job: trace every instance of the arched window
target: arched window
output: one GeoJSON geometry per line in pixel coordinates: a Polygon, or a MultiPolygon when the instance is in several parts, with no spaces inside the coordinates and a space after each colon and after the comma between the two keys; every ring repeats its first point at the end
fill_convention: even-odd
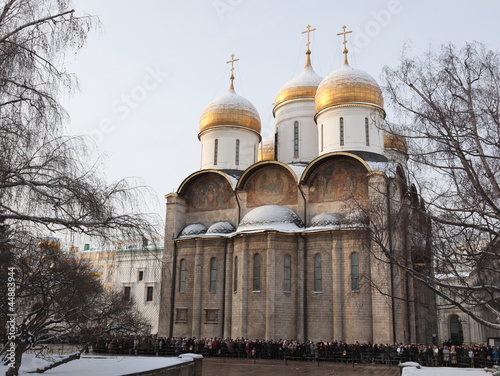
{"type": "Polygon", "coordinates": [[[344,120],[342,116],[340,119],[340,145],[343,146],[344,144],[344,120]]]}
{"type": "Polygon", "coordinates": [[[182,259],[180,262],[179,284],[179,291],[180,293],[184,293],[185,291],[186,280],[187,268],[187,264],[185,259],[182,259]]]}
{"type": "Polygon", "coordinates": [[[274,158],[277,162],[278,161],[278,157],[279,143],[279,139],[278,132],[276,132],[275,135],[274,145],[275,145],[274,154],[274,158]]]}
{"type": "Polygon", "coordinates": [[[318,254],[314,256],[314,292],[321,292],[322,290],[322,279],[321,260],[321,256],[318,254]]]}
{"type": "Polygon", "coordinates": [[[365,132],[366,146],[368,146],[370,145],[369,134],[369,122],[367,116],[365,119],[365,132]]]}
{"type": "Polygon", "coordinates": [[[234,260],[234,274],[233,287],[233,291],[236,292],[237,292],[238,286],[238,257],[236,256],[234,260]]]}
{"type": "Polygon", "coordinates": [[[238,138],[236,141],[235,159],[235,164],[238,165],[239,165],[239,159],[240,145],[240,141],[238,138]]]}
{"type": "Polygon", "coordinates": [[[209,292],[215,293],[216,291],[216,281],[217,267],[216,258],[211,258],[210,263],[210,275],[209,292]]]}
{"type": "Polygon", "coordinates": [[[218,139],[215,139],[214,146],[214,165],[217,165],[218,157],[218,139]]]}
{"type": "Polygon", "coordinates": [[[294,123],[294,157],[298,157],[299,155],[299,123],[300,122],[296,121],[294,123]]]}
{"type": "Polygon", "coordinates": [[[285,255],[284,260],[284,273],[283,288],[284,292],[291,292],[291,256],[289,255],[285,255]]]}
{"type": "Polygon", "coordinates": [[[260,283],[260,262],[261,262],[259,254],[255,254],[253,258],[253,291],[260,291],[261,286],[260,283]]]}
{"type": "Polygon", "coordinates": [[[352,253],[351,256],[351,285],[352,291],[359,291],[359,258],[357,253],[352,253]]]}
{"type": "Polygon", "coordinates": [[[324,147],[323,136],[324,128],[322,123],[321,126],[321,132],[320,137],[321,151],[323,151],[324,147]]]}

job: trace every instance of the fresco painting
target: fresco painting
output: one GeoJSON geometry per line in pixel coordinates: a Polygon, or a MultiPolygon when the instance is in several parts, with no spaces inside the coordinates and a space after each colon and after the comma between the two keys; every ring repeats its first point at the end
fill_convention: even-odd
{"type": "Polygon", "coordinates": [[[227,209],[235,206],[234,199],[234,194],[228,182],[222,177],[216,174],[207,174],[200,177],[193,182],[187,191],[185,195],[188,202],[188,211],[209,211],[214,210],[227,209]]]}
{"type": "Polygon", "coordinates": [[[309,198],[311,202],[340,201],[352,199],[366,199],[368,194],[368,188],[365,167],[358,162],[350,159],[334,159],[325,162],[316,169],[310,180],[310,193],[309,198]]]}
{"type": "Polygon", "coordinates": [[[279,166],[267,166],[257,171],[250,177],[245,185],[245,189],[247,192],[247,206],[254,207],[273,204],[276,205],[297,204],[297,186],[290,174],[283,168],[279,166]]]}

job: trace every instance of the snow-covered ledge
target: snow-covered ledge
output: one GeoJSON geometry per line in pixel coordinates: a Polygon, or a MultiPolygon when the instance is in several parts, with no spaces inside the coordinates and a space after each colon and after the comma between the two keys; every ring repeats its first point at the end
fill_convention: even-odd
{"type": "Polygon", "coordinates": [[[411,362],[399,363],[402,376],[498,376],[494,373],[489,372],[485,369],[477,368],[462,368],[440,367],[422,367],[419,363],[411,362]]]}
{"type": "MultiPolygon", "coordinates": [[[[107,356],[83,356],[79,359],[74,360],[51,369],[42,374],[44,376],[86,376],[90,375],[109,376],[176,376],[180,375],[185,376],[202,376],[202,356],[197,354],[184,354],[179,357],[165,357],[107,356]]],[[[32,372],[44,368],[48,363],[47,359],[38,358],[33,354],[24,354],[19,376],[32,376],[37,374],[32,372]]],[[[0,375],[5,373],[8,367],[0,363],[0,375]]],[[[53,356],[54,360],[58,360],[61,356],[53,356]]]]}

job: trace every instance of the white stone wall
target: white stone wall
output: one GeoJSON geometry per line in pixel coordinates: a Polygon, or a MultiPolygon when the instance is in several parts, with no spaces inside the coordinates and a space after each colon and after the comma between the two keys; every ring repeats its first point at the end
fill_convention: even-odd
{"type": "Polygon", "coordinates": [[[286,103],[278,107],[275,112],[276,131],[278,134],[278,160],[288,164],[300,162],[309,162],[318,156],[318,144],[317,127],[314,121],[314,100],[300,100],[286,103]],[[294,155],[294,124],[297,120],[299,127],[298,144],[298,156],[294,155]]]}
{"type": "Polygon", "coordinates": [[[201,146],[201,169],[229,169],[244,170],[257,161],[258,155],[258,145],[260,141],[260,136],[256,133],[241,127],[236,127],[224,126],[226,127],[211,128],[207,130],[200,135],[201,146]],[[236,140],[239,140],[239,163],[236,165],[236,140]],[[218,139],[217,154],[217,164],[215,164],[215,140],[218,139]]]}
{"type": "Polygon", "coordinates": [[[161,274],[162,259],[163,255],[162,250],[131,250],[116,251],[115,284],[115,288],[123,292],[126,286],[131,288],[131,298],[139,310],[151,324],[151,333],[157,333],[158,331],[160,296],[161,274]],[[151,302],[147,300],[147,291],[148,287],[153,287],[153,294],[151,302]],[[139,276],[140,271],[142,271],[142,280],[139,276]]]}
{"type": "Polygon", "coordinates": [[[384,155],[384,131],[380,129],[383,120],[381,112],[373,107],[363,106],[335,107],[318,115],[317,119],[319,155],[341,151],[364,151],[384,155]],[[341,145],[340,126],[340,118],[343,117],[344,131],[344,145],[341,145]],[[365,121],[368,117],[369,131],[369,146],[366,145],[365,121]]]}

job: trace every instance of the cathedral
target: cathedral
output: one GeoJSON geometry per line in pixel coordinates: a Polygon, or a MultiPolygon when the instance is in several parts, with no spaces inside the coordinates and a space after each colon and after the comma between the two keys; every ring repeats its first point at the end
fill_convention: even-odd
{"type": "Polygon", "coordinates": [[[283,86],[276,96],[274,106],[275,132],[272,144],[262,144],[260,115],[249,100],[238,95],[234,88],[234,54],[230,62],[232,66],[228,93],[210,102],[201,115],[198,138],[201,144],[201,169],[188,176],[175,192],[167,195],[165,241],[158,335],[169,337],[277,339],[386,343],[432,343],[436,334],[435,297],[425,285],[407,275],[401,267],[410,263],[431,269],[426,244],[427,225],[418,215],[420,200],[415,188],[408,180],[406,143],[402,137],[384,130],[385,111],[382,91],[372,75],[349,66],[345,26],[343,34],[343,64],[323,78],[316,74],[312,65],[309,36],[312,29],[308,25],[305,65],[301,73],[283,86]]]}

